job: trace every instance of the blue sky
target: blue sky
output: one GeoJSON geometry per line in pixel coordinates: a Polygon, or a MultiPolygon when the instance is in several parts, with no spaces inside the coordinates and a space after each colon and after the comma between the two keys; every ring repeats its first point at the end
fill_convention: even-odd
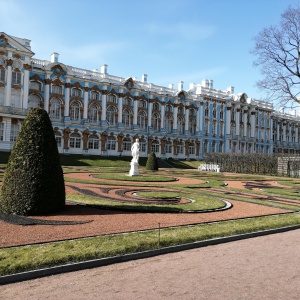
{"type": "Polygon", "coordinates": [[[139,81],[144,73],[148,75],[148,82],[164,86],[173,83],[176,88],[179,81],[184,81],[184,89],[188,89],[190,83],[200,83],[204,79],[214,79],[214,88],[224,90],[229,86],[235,86],[235,93],[246,92],[250,98],[262,99],[264,95],[255,88],[255,83],[260,77],[260,71],[252,66],[254,58],[250,51],[254,44],[253,39],[264,27],[279,24],[281,13],[291,5],[300,5],[300,0],[170,0],[137,1],[133,0],[54,0],[50,1],[30,0],[0,0],[0,30],[10,35],[30,39],[35,58],[50,60],[50,55],[54,52],[58,52],[60,61],[65,64],[85,69],[100,69],[101,65],[108,64],[108,74],[124,77],[136,77],[139,81]]]}

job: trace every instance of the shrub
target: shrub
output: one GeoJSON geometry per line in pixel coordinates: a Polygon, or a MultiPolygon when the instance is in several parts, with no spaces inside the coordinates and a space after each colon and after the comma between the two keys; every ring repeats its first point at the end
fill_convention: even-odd
{"type": "Polygon", "coordinates": [[[154,152],[151,152],[148,157],[146,165],[146,169],[149,170],[158,170],[158,162],[156,156],[154,152]]]}
{"type": "Polygon", "coordinates": [[[4,176],[2,188],[2,195],[0,201],[0,209],[3,213],[23,215],[31,215],[56,212],[65,206],[65,190],[63,174],[60,162],[60,159],[54,134],[50,119],[46,111],[40,108],[35,108],[30,111],[23,124],[11,153],[4,176]]]}

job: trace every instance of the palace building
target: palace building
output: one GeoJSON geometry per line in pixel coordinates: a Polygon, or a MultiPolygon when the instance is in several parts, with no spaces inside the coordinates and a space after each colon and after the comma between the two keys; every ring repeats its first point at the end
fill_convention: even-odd
{"type": "Polygon", "coordinates": [[[213,80],[203,80],[198,84],[191,83],[188,90],[183,90],[183,82],[179,82],[176,88],[172,83],[167,87],[159,86],[148,82],[147,75],[143,74],[140,80],[131,77],[124,78],[109,74],[107,65],[103,65],[100,70],[86,70],[67,65],[59,61],[59,53],[53,53],[49,61],[33,58],[34,54],[31,50],[30,40],[14,37],[0,31],[0,151],[11,151],[21,126],[29,110],[34,107],[43,107],[48,113],[50,117],[60,153],[120,156],[131,156],[131,145],[137,137],[140,142],[140,157],[147,157],[149,152],[154,151],[157,157],[179,159],[202,159],[206,152],[243,153],[262,153],[266,154],[279,153],[300,154],[300,148],[300,116],[275,111],[270,103],[249,98],[246,93],[235,93],[233,86],[224,91],[215,89],[213,80]]]}

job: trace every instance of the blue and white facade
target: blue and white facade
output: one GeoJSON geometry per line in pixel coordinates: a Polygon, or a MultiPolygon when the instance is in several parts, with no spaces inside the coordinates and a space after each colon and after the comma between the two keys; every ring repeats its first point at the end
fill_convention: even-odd
{"type": "Polygon", "coordinates": [[[33,58],[34,54],[31,50],[30,40],[13,37],[0,31],[0,151],[11,151],[22,123],[31,107],[41,106],[48,112],[53,125],[58,147],[60,153],[120,156],[131,156],[131,145],[137,137],[140,141],[141,151],[140,156],[148,156],[149,151],[154,151],[159,158],[201,159],[206,152],[267,153],[300,153],[299,134],[300,118],[298,116],[276,112],[271,104],[250,98],[244,93],[235,94],[233,86],[224,91],[214,89],[212,80],[204,80],[199,84],[190,84],[189,89],[184,91],[183,82],[179,82],[177,87],[171,84],[167,87],[159,86],[148,82],[147,75],[143,74],[140,80],[133,78],[123,78],[109,74],[107,65],[103,65],[100,70],[86,70],[66,65],[59,61],[59,54],[53,53],[49,61],[33,58]]]}

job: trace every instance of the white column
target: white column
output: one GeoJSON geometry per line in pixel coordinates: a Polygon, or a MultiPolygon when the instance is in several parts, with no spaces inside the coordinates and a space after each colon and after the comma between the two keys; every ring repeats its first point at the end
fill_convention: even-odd
{"type": "Polygon", "coordinates": [[[242,109],[238,108],[236,110],[235,122],[236,126],[236,135],[239,136],[240,134],[240,110],[242,109]]]}
{"type": "Polygon", "coordinates": [[[87,120],[88,118],[88,90],[89,92],[88,84],[89,83],[85,82],[84,95],[84,104],[83,119],[87,120]]]}
{"type": "Polygon", "coordinates": [[[174,117],[173,130],[176,131],[177,131],[178,117],[178,107],[176,106],[174,106],[174,117]]]}
{"type": "Polygon", "coordinates": [[[29,88],[29,75],[30,65],[26,64],[24,66],[24,74],[23,91],[23,108],[26,109],[28,108],[28,104],[29,88]]]}
{"type": "Polygon", "coordinates": [[[185,110],[185,131],[188,132],[189,128],[189,108],[186,107],[185,110]]]}
{"type": "Polygon", "coordinates": [[[120,96],[118,100],[118,124],[121,124],[122,123],[122,119],[123,105],[123,99],[122,95],[123,93],[123,89],[120,89],[119,94],[120,92],[120,96]]]}
{"type": "Polygon", "coordinates": [[[70,78],[68,78],[66,79],[65,90],[65,102],[64,113],[64,117],[67,118],[69,117],[69,113],[70,99],[70,90],[71,86],[70,82],[70,78]]]}
{"type": "MultiPolygon", "coordinates": [[[[7,74],[5,90],[5,106],[11,106],[11,94],[12,76],[12,65],[13,61],[10,59],[8,59],[7,62],[7,74]]],[[[9,53],[10,55],[8,56],[11,56],[11,53],[9,53]]]]}
{"type": "Polygon", "coordinates": [[[105,122],[106,120],[106,115],[107,99],[107,86],[103,86],[102,99],[102,107],[101,122],[105,122]]]}
{"type": "Polygon", "coordinates": [[[45,85],[44,104],[44,108],[48,113],[49,111],[49,102],[50,86],[51,82],[50,78],[50,74],[47,73],[46,76],[45,85]]]}
{"type": "Polygon", "coordinates": [[[283,142],[286,142],[286,123],[283,123],[283,142]]]}
{"type": "Polygon", "coordinates": [[[134,110],[133,122],[133,126],[137,126],[137,122],[138,110],[138,105],[139,101],[138,99],[134,99],[133,112],[134,110]]]}
{"type": "Polygon", "coordinates": [[[269,137],[268,138],[271,143],[273,136],[273,120],[274,119],[270,118],[270,124],[269,129],[270,127],[269,133],[269,137]]]}
{"type": "Polygon", "coordinates": [[[244,111],[243,118],[244,129],[243,136],[246,137],[247,135],[247,126],[248,128],[247,121],[247,111],[244,111]]]}
{"type": "Polygon", "coordinates": [[[163,96],[162,98],[161,113],[161,122],[160,127],[163,132],[164,127],[165,113],[165,100],[163,96]]]}
{"type": "Polygon", "coordinates": [[[200,132],[204,131],[203,130],[203,126],[204,114],[204,105],[202,101],[200,104],[198,116],[198,120],[197,120],[199,125],[198,127],[200,132]]]}
{"type": "Polygon", "coordinates": [[[255,131],[256,127],[255,124],[256,116],[255,111],[251,111],[250,124],[251,122],[251,131],[250,135],[251,133],[251,138],[254,138],[255,136],[255,131]]]}
{"type": "Polygon", "coordinates": [[[148,115],[148,127],[152,127],[151,126],[152,113],[153,103],[149,102],[151,101],[149,100],[148,115]]]}
{"type": "Polygon", "coordinates": [[[226,107],[226,135],[229,135],[230,134],[231,122],[231,107],[226,107]]]}

